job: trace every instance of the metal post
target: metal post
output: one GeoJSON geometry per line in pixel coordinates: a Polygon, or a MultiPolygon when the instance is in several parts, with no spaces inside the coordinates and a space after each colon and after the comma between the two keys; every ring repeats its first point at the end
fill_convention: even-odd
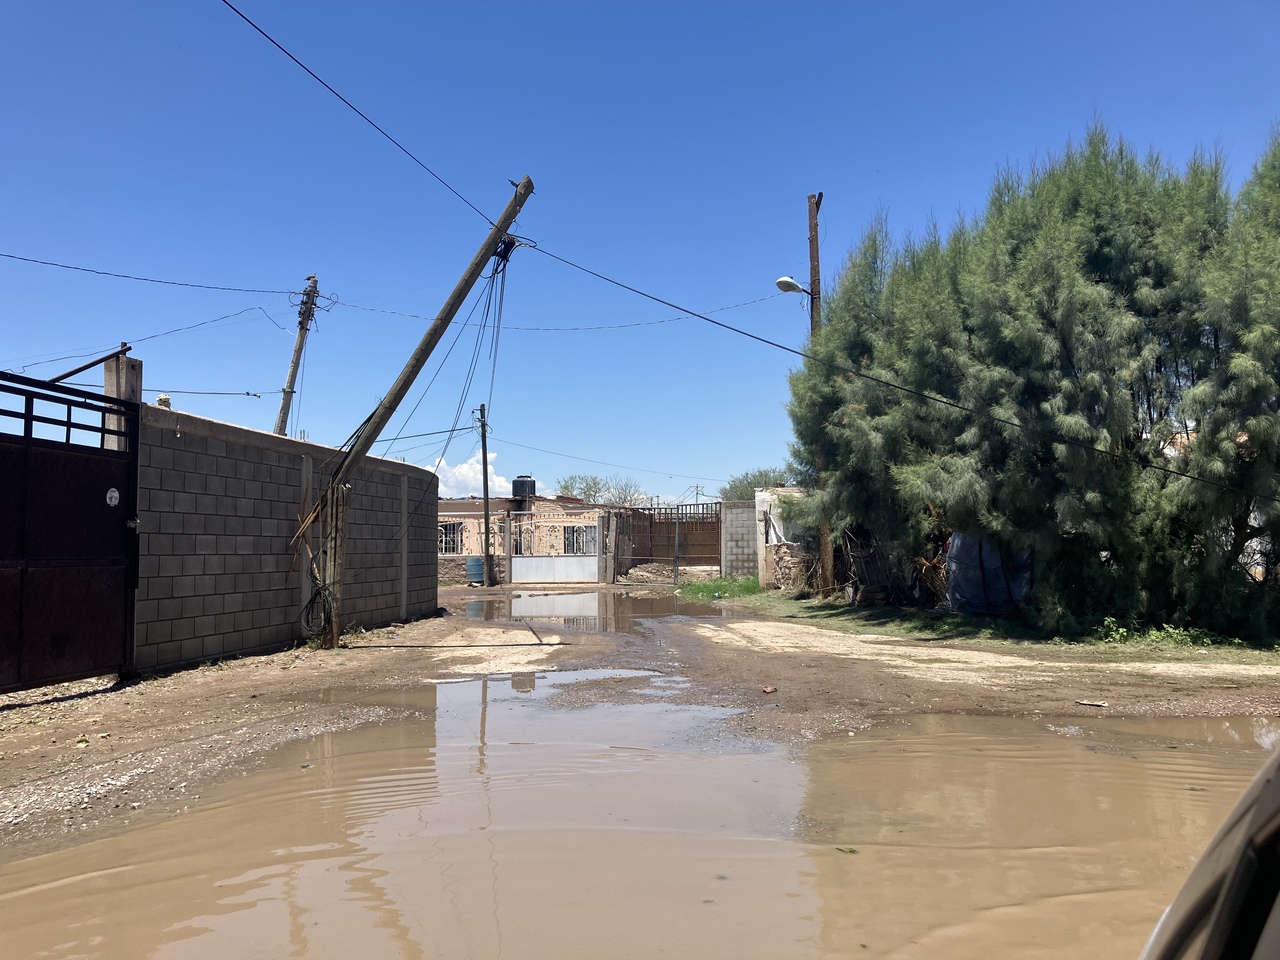
{"type": "Polygon", "coordinates": [[[345,553],[350,485],[344,484],[331,492],[330,511],[331,528],[328,532],[328,575],[326,579],[330,590],[332,602],[329,634],[326,643],[328,649],[337,649],[342,630],[341,621],[341,604],[345,562],[345,553]]]}
{"type": "Polygon", "coordinates": [[[493,567],[493,556],[488,471],[486,405],[481,403],[479,416],[482,456],[483,529],[483,586],[488,587],[496,585],[493,567]]]}
{"type": "Polygon", "coordinates": [[[504,538],[504,544],[506,563],[504,582],[508,584],[513,583],[513,542],[516,535],[515,521],[511,509],[504,512],[506,534],[504,538]]]}
{"type": "Polygon", "coordinates": [[[675,506],[673,515],[674,517],[674,536],[673,559],[673,584],[678,585],[679,571],[679,508],[675,506]]]}
{"type": "Polygon", "coordinates": [[[285,436],[287,431],[287,423],[294,391],[294,387],[307,334],[314,316],[318,287],[316,275],[312,275],[307,278],[308,282],[299,311],[298,330],[285,386],[282,392],[281,404],[274,430],[275,434],[285,436]]]}

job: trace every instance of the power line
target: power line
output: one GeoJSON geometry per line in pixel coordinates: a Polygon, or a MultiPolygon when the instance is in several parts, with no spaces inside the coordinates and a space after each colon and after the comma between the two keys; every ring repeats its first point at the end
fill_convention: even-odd
{"type": "MultiPolygon", "coordinates": [[[[191,390],[174,390],[155,388],[142,388],[142,393],[149,393],[175,395],[226,396],[244,396],[256,398],[260,398],[265,394],[280,394],[283,390],[243,391],[213,391],[191,390]]],[[[91,389],[101,389],[101,384],[67,381],[68,385],[91,389]]]]}
{"type": "Polygon", "coordinates": [[[490,436],[503,443],[555,456],[627,470],[683,479],[704,480],[709,482],[728,483],[724,479],[680,474],[667,471],[649,469],[596,460],[549,450],[515,442],[498,437],[491,432],[490,436]]]}
{"type": "MultiPolygon", "coordinates": [[[[526,332],[575,332],[622,329],[661,325],[680,321],[697,315],[684,314],[680,316],[657,320],[617,324],[582,326],[548,327],[533,327],[504,325],[502,329],[526,332]]],[[[380,308],[374,308],[334,299],[333,304],[363,311],[380,313],[432,322],[436,318],[380,308]]],[[[706,311],[708,314],[722,312],[766,301],[785,295],[782,292],[706,311]]]]}
{"type": "Polygon", "coordinates": [[[221,0],[226,6],[292,61],[414,162],[491,225],[495,223],[474,204],[466,198],[410,151],[335,89],[331,86],[254,22],[227,0],[221,0]]]}
{"type": "Polygon", "coordinates": [[[23,262],[49,266],[97,275],[157,284],[218,291],[280,295],[289,295],[294,291],[243,288],[183,282],[130,275],[14,255],[0,252],[0,257],[23,262]]]}
{"type": "Polygon", "coordinates": [[[467,432],[471,431],[474,427],[468,426],[442,430],[432,431],[406,435],[398,435],[395,437],[380,439],[373,442],[375,443],[392,443],[398,440],[419,438],[467,432]]]}
{"type": "Polygon", "coordinates": [[[843,373],[981,418],[1028,433],[1056,441],[1102,456],[1168,475],[1210,485],[1226,491],[1273,502],[1280,503],[1280,498],[1260,493],[1254,494],[1222,482],[1157,464],[1147,459],[1102,449],[1049,430],[1030,426],[970,407],[964,404],[898,384],[780,343],[711,318],[629,285],[531,244],[531,248],[570,267],[644,298],[685,313],[728,331],[843,373]]]}
{"type": "MultiPolygon", "coordinates": [[[[253,306],[220,317],[198,322],[125,342],[136,344],[177,334],[238,317],[256,310],[261,312],[275,324],[274,320],[261,306],[253,306]]],[[[21,365],[20,369],[7,368],[9,372],[16,373],[20,375],[30,368],[63,361],[91,357],[102,351],[102,347],[85,352],[34,361],[21,365]]]]}

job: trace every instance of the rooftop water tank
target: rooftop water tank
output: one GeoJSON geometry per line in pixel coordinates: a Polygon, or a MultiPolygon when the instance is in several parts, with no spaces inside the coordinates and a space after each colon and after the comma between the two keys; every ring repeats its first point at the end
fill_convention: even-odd
{"type": "Polygon", "coordinates": [[[518,499],[530,499],[536,497],[536,481],[531,476],[525,475],[521,475],[514,479],[512,483],[512,497],[518,499]]]}

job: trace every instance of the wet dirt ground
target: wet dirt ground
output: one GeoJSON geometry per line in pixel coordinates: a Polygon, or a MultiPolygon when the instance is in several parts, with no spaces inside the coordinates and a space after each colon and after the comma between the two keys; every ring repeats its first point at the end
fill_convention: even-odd
{"type": "Polygon", "coordinates": [[[120,688],[92,682],[0,698],[0,920],[32,956],[343,956],[340,944],[385,937],[385,956],[837,956],[982,956],[1001,943],[1007,956],[1132,955],[1216,824],[1270,747],[1280,700],[1280,663],[1080,662],[1039,650],[1011,652],[841,634],[805,625],[744,619],[682,603],[665,591],[569,598],[458,590],[444,601],[454,615],[354,637],[350,649],[283,653],[201,668],[120,688]]]}

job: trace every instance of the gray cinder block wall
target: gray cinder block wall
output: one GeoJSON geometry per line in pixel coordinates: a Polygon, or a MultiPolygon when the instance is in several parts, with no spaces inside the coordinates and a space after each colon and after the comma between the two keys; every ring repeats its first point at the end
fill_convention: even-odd
{"type": "MultiPolygon", "coordinates": [[[[338,450],[153,406],[142,407],[139,479],[140,556],[136,606],[135,665],[140,670],[276,649],[303,639],[299,616],[312,591],[292,544],[305,496],[313,504],[337,463],[338,450]]],[[[371,627],[432,614],[437,610],[438,480],[430,471],[404,463],[370,458],[352,484],[343,595],[343,625],[371,627]]]]}
{"type": "Polygon", "coordinates": [[[754,501],[732,501],[721,504],[721,577],[756,576],[758,569],[756,523],[754,501]]]}

